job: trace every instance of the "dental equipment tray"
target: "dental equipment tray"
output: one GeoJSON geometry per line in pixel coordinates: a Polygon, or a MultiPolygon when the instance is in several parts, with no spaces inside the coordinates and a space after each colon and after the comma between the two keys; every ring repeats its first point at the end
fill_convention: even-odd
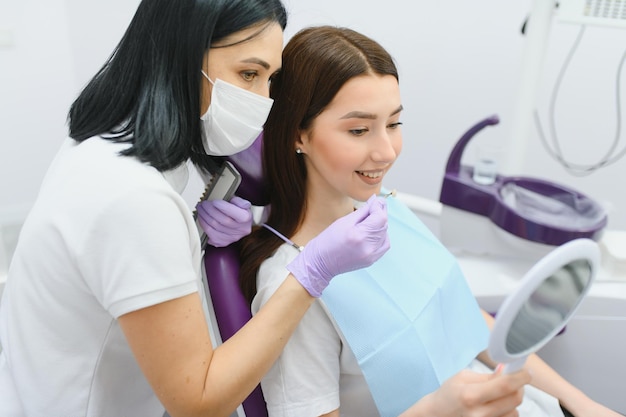
{"type": "Polygon", "coordinates": [[[478,123],[467,131],[456,144],[449,157],[440,195],[440,202],[444,205],[486,217],[500,228],[520,238],[539,243],[556,246],[577,238],[599,239],[607,223],[607,216],[605,210],[593,200],[581,193],[569,188],[544,180],[527,177],[511,177],[496,175],[493,184],[479,184],[473,179],[474,167],[461,165],[461,158],[465,147],[473,136],[487,126],[499,123],[498,116],[492,116],[478,123]]]}

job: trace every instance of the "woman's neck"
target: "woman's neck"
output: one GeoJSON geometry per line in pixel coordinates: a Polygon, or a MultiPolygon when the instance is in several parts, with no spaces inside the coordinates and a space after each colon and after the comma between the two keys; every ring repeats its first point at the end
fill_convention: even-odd
{"type": "Polygon", "coordinates": [[[325,195],[310,193],[305,206],[306,208],[303,221],[297,232],[293,235],[292,240],[299,245],[303,246],[319,234],[337,219],[346,215],[354,210],[354,203],[352,199],[346,196],[332,197],[325,195]]]}

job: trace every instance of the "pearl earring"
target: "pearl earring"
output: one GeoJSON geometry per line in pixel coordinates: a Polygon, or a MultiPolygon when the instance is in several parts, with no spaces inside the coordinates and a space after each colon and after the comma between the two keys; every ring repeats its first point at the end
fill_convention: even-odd
{"type": "Polygon", "coordinates": [[[302,154],[302,150],[299,148],[297,148],[296,151],[297,154],[302,154]]]}

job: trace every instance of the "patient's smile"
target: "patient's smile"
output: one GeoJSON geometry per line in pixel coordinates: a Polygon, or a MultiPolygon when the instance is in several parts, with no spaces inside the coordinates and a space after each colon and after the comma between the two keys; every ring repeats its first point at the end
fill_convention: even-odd
{"type": "Polygon", "coordinates": [[[376,179],[382,177],[384,173],[384,171],[375,171],[371,172],[359,171],[355,171],[359,174],[366,177],[376,179]]]}

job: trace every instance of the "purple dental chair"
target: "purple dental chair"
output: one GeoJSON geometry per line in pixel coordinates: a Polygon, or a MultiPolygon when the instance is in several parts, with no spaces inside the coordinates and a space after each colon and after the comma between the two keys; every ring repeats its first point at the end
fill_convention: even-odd
{"type": "MultiPolygon", "coordinates": [[[[218,327],[222,340],[225,341],[235,334],[251,317],[251,312],[248,304],[240,290],[238,281],[239,269],[239,258],[237,249],[235,245],[219,248],[207,245],[205,249],[204,262],[208,287],[211,297],[218,327]]],[[[263,185],[261,156],[262,138],[262,133],[250,148],[227,158],[235,166],[242,176],[242,180],[236,194],[249,201],[256,206],[263,206],[268,204],[268,198],[263,185]]],[[[243,403],[243,407],[246,417],[268,417],[265,401],[259,384],[243,403]]]]}

